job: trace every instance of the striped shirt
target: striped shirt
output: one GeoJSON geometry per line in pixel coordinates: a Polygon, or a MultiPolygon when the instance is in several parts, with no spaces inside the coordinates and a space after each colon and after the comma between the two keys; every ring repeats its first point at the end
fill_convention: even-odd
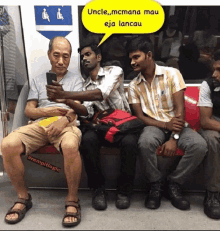
{"type": "Polygon", "coordinates": [[[135,78],[130,82],[128,89],[128,94],[129,104],[136,104],[140,103],[143,111],[146,115],[150,117],[159,121],[167,122],[171,120],[175,116],[174,111],[173,98],[173,94],[181,90],[186,88],[183,78],[180,72],[176,69],[171,67],[159,66],[155,64],[155,74],[153,79],[151,85],[147,82],[141,73],[135,78]]]}
{"type": "Polygon", "coordinates": [[[94,114],[94,107],[95,105],[96,109],[100,111],[110,109],[119,109],[130,112],[130,108],[124,91],[124,87],[123,83],[124,79],[123,69],[117,66],[105,66],[104,68],[100,67],[98,74],[96,78],[96,81],[91,81],[93,80],[89,77],[85,80],[84,86],[85,90],[91,90],[98,89],[102,92],[103,100],[101,101],[86,101],[82,104],[87,108],[88,114],[88,118],[91,118],[94,114]]]}

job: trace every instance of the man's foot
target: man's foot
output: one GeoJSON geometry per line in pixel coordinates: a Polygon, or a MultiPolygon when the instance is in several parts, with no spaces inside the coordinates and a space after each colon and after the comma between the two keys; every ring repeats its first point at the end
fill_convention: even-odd
{"type": "Polygon", "coordinates": [[[212,192],[207,190],[206,193],[204,201],[204,213],[209,217],[213,219],[220,219],[220,207],[219,192],[212,192]]]}
{"type": "Polygon", "coordinates": [[[145,200],[145,207],[151,209],[155,209],[159,208],[161,203],[161,199],[162,195],[161,195],[163,184],[162,180],[151,183],[151,188],[149,193],[145,200]]]}
{"type": "Polygon", "coordinates": [[[94,190],[93,194],[92,203],[92,207],[97,210],[105,210],[107,207],[107,198],[105,190],[101,188],[97,188],[99,189],[94,190]]]}
{"type": "Polygon", "coordinates": [[[179,184],[175,182],[171,181],[169,181],[168,188],[168,192],[172,205],[177,208],[181,210],[186,210],[190,209],[190,204],[182,194],[182,191],[179,184]]]}
{"type": "Polygon", "coordinates": [[[11,208],[10,208],[5,217],[5,222],[9,224],[15,224],[19,222],[24,218],[26,213],[32,206],[32,199],[30,194],[28,194],[28,198],[27,199],[19,198],[11,208]]]}
{"type": "Polygon", "coordinates": [[[130,207],[130,199],[128,195],[119,193],[118,192],[115,203],[117,208],[120,209],[126,209],[130,207]]]}
{"type": "Polygon", "coordinates": [[[62,222],[63,226],[68,227],[73,227],[78,225],[81,221],[81,208],[79,203],[79,199],[78,201],[66,201],[65,204],[66,212],[65,214],[62,222]]]}

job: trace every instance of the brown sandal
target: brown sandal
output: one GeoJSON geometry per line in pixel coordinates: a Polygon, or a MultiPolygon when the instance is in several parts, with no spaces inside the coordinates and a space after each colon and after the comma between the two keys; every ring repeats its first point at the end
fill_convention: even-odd
{"type": "Polygon", "coordinates": [[[65,209],[70,206],[75,207],[77,211],[76,213],[68,212],[66,212],[63,218],[62,225],[65,227],[73,227],[78,225],[81,221],[81,208],[79,203],[79,199],[77,202],[73,201],[66,201],[65,204],[65,209]],[[67,217],[73,217],[77,219],[77,221],[73,222],[64,222],[64,219],[67,217]]]}
{"type": "Polygon", "coordinates": [[[18,198],[18,199],[14,204],[8,211],[5,217],[5,222],[9,224],[15,224],[19,222],[24,218],[26,213],[32,206],[32,199],[30,194],[28,194],[28,199],[18,198]],[[11,214],[15,214],[14,213],[18,214],[18,218],[16,219],[10,220],[6,219],[6,216],[11,214]],[[13,209],[13,207],[18,203],[25,205],[25,208],[21,210],[19,209],[13,209]]]}

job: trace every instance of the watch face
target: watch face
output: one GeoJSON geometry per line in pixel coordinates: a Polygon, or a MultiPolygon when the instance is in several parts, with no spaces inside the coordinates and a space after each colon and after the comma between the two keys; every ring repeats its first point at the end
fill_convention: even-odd
{"type": "Polygon", "coordinates": [[[179,134],[174,134],[174,139],[177,139],[175,140],[179,139],[179,134]]]}

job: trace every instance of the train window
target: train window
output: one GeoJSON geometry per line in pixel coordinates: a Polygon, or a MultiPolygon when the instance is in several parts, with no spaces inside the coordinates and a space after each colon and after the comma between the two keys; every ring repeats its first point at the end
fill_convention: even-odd
{"type": "MultiPolygon", "coordinates": [[[[162,65],[171,66],[179,69],[186,83],[200,83],[212,73],[212,61],[213,53],[218,49],[220,49],[220,27],[219,23],[220,19],[220,6],[162,6],[165,13],[165,21],[160,30],[153,34],[146,35],[150,38],[154,45],[155,60],[158,65],[162,65]]],[[[134,73],[130,65],[130,61],[127,55],[126,46],[130,39],[140,35],[130,34],[114,34],[101,45],[102,49],[103,65],[110,64],[119,65],[123,68],[125,76],[125,82],[128,82],[135,77],[136,73],[134,73]]],[[[79,37],[80,45],[90,36],[100,41],[104,34],[94,34],[88,31],[83,25],[81,19],[82,10],[84,6],[78,6],[79,24],[79,37]]]]}

